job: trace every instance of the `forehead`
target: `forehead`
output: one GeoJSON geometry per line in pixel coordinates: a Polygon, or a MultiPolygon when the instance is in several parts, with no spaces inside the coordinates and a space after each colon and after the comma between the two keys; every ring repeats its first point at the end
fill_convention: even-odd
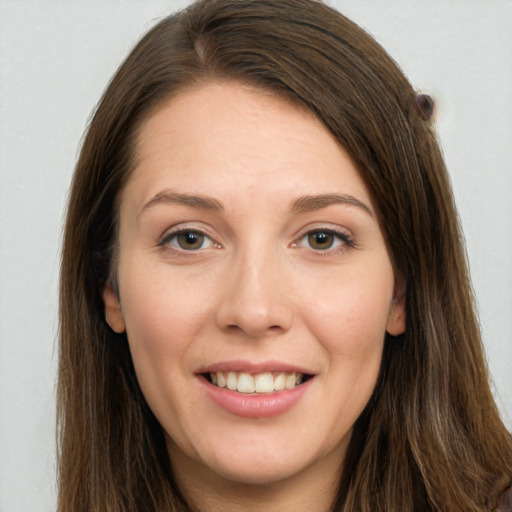
{"type": "Polygon", "coordinates": [[[307,193],[327,193],[336,191],[361,194],[367,198],[367,192],[348,154],[321,122],[308,110],[272,93],[235,83],[220,82],[207,84],[181,93],[164,103],[152,113],[140,129],[136,147],[136,166],[127,189],[136,188],[145,196],[157,193],[159,188],[172,184],[172,188],[197,191],[210,194],[221,193],[229,189],[249,190],[266,185],[271,193],[273,185],[287,183],[289,189],[307,189],[307,193]]]}

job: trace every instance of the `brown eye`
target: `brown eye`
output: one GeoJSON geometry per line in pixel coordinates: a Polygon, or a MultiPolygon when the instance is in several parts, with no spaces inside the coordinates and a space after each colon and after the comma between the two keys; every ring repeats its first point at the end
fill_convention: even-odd
{"type": "Polygon", "coordinates": [[[335,240],[335,236],[333,233],[326,231],[315,231],[307,234],[309,246],[316,250],[323,250],[330,249],[333,245],[335,240]]]}
{"type": "Polygon", "coordinates": [[[350,234],[335,230],[318,228],[310,231],[303,235],[298,241],[293,244],[293,247],[300,247],[318,252],[329,252],[330,253],[339,249],[341,250],[355,247],[355,244],[350,234]]]}
{"type": "Polygon", "coordinates": [[[179,231],[171,232],[164,236],[158,245],[168,245],[176,249],[184,251],[196,251],[209,248],[215,245],[212,239],[201,231],[184,229],[179,231]]]}
{"type": "Polygon", "coordinates": [[[179,233],[175,236],[176,242],[180,249],[189,250],[196,250],[202,248],[206,237],[202,234],[197,232],[191,231],[184,231],[179,233]]]}

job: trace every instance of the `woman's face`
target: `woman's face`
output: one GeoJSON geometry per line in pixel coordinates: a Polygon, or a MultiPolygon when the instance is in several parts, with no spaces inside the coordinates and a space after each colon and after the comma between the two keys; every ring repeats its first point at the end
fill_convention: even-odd
{"type": "Polygon", "coordinates": [[[118,284],[119,300],[109,285],[104,292],[107,321],[116,332],[126,331],[140,387],[166,434],[169,454],[178,480],[196,474],[209,481],[268,484],[307,474],[336,478],[354,423],[371,397],[378,375],[386,330],[394,336],[404,331],[404,312],[401,285],[396,278],[368,192],[349,157],[320,122],[309,113],[274,95],[232,83],[212,83],[181,94],[157,109],[143,126],[138,140],[136,166],[120,203],[118,284]]]}

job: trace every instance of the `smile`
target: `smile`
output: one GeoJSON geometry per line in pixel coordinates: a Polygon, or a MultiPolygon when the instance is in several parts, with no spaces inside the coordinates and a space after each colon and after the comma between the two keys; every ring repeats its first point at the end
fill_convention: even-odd
{"type": "Polygon", "coordinates": [[[268,394],[292,389],[304,382],[309,376],[301,373],[293,372],[266,372],[253,374],[246,372],[222,371],[204,374],[210,383],[220,388],[224,388],[246,394],[268,394]]]}

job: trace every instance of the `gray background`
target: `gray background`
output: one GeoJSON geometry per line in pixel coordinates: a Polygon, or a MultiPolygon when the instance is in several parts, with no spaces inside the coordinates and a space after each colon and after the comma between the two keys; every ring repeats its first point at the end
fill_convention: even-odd
{"type": "MultiPolygon", "coordinates": [[[[165,14],[188,3],[184,1],[130,0],[88,1],[0,0],[0,512],[50,511],[55,509],[54,458],[54,401],[56,356],[58,256],[64,205],[79,142],[88,118],[112,73],[139,36],[165,14]]],[[[438,103],[438,130],[452,178],[464,230],[487,352],[498,402],[508,426],[512,429],[512,120],[512,2],[508,0],[339,0],[330,2],[373,34],[402,66],[416,88],[433,93],[438,103]]]]}

